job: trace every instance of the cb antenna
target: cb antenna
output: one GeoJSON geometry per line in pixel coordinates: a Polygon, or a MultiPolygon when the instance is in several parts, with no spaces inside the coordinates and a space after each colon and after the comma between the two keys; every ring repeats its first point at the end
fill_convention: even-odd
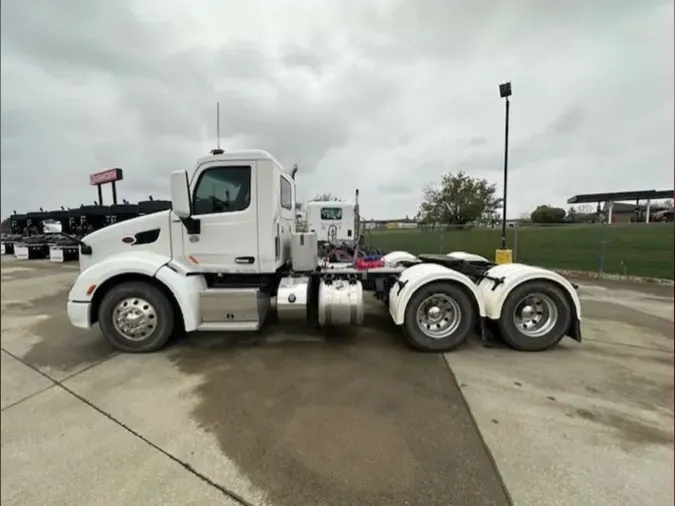
{"type": "Polygon", "coordinates": [[[217,102],[216,119],[216,123],[217,143],[217,149],[220,149],[220,109],[219,102],[217,102]]]}

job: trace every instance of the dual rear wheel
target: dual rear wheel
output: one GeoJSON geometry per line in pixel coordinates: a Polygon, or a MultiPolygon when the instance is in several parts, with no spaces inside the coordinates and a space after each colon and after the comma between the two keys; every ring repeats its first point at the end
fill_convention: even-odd
{"type": "MultiPolygon", "coordinates": [[[[417,350],[430,352],[445,352],[450,351],[466,342],[475,326],[478,316],[472,296],[463,286],[446,282],[435,282],[422,287],[415,292],[407,305],[404,319],[403,330],[408,342],[417,350]]],[[[512,290],[505,301],[502,310],[501,317],[497,322],[500,337],[512,348],[522,351],[542,351],[555,345],[563,338],[570,326],[573,314],[569,301],[561,289],[555,284],[545,281],[532,281],[521,285],[512,290]]]]}

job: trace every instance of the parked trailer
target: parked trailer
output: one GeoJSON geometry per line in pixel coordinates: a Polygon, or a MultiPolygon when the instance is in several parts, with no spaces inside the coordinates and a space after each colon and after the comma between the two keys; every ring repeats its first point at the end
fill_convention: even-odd
{"type": "Polygon", "coordinates": [[[79,224],[76,224],[75,234],[82,237],[105,227],[109,224],[110,206],[98,205],[88,205],[79,207],[79,224]]]}
{"type": "Polygon", "coordinates": [[[146,200],[138,202],[138,211],[140,216],[151,214],[171,209],[171,202],[166,200],[146,200]]]}
{"type": "Polygon", "coordinates": [[[139,210],[139,206],[134,204],[115,204],[110,206],[110,213],[107,220],[109,225],[135,218],[140,215],[139,210]]]}
{"type": "Polygon", "coordinates": [[[491,329],[514,349],[536,351],[552,347],[566,335],[580,341],[581,303],[574,287],[566,278],[550,270],[522,264],[496,265],[477,255],[459,251],[447,256],[392,252],[381,258],[377,267],[362,268],[363,263],[332,264],[318,259],[316,233],[295,233],[294,171],[286,171],[269,153],[259,150],[228,152],[216,150],[198,161],[191,179],[185,170],[171,174],[172,209],[121,222],[84,237],[81,246],[80,273],[68,295],[67,312],[72,325],[86,329],[98,324],[104,337],[117,349],[128,352],[149,352],[161,349],[174,335],[195,331],[257,331],[273,313],[281,324],[293,319],[318,327],[357,325],[363,321],[365,291],[371,292],[386,305],[393,322],[401,328],[408,343],[420,351],[446,352],[464,343],[475,328],[484,339],[490,339],[491,329]]]}
{"type": "Polygon", "coordinates": [[[0,242],[0,253],[4,255],[14,255],[14,250],[16,242],[20,241],[23,235],[23,232],[26,227],[26,215],[22,214],[14,213],[9,217],[10,229],[10,233],[3,235],[2,239],[0,242]]]}
{"type": "Polygon", "coordinates": [[[15,243],[14,250],[14,255],[18,260],[37,259],[44,259],[49,257],[49,246],[47,241],[47,237],[43,232],[43,221],[49,219],[49,212],[41,211],[30,212],[26,213],[26,226],[23,231],[23,236],[15,243]]]}
{"type": "Polygon", "coordinates": [[[48,235],[49,255],[50,262],[59,263],[78,260],[79,256],[79,246],[76,239],[68,236],[74,235],[75,222],[72,210],[61,209],[49,212],[50,222],[44,221],[44,232],[57,232],[55,235],[48,235]]]}

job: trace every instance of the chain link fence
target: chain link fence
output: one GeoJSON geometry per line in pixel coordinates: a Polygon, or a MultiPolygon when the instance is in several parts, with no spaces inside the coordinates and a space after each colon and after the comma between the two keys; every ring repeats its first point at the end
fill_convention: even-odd
{"type": "MultiPolygon", "coordinates": [[[[623,224],[562,224],[540,225],[511,225],[507,227],[507,247],[513,250],[513,259],[518,262],[545,267],[579,271],[590,271],[607,274],[673,279],[673,223],[627,223],[623,224]]],[[[493,260],[501,242],[501,227],[437,226],[430,228],[408,228],[404,229],[388,228],[366,230],[366,243],[373,247],[388,251],[402,250],[414,253],[447,253],[453,251],[466,251],[482,255],[493,260]]]]}

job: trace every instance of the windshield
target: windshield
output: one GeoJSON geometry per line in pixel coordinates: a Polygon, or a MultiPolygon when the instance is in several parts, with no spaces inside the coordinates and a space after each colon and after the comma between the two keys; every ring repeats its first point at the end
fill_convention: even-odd
{"type": "Polygon", "coordinates": [[[342,208],[336,207],[322,207],[321,210],[321,220],[341,220],[343,215],[342,208]]]}

